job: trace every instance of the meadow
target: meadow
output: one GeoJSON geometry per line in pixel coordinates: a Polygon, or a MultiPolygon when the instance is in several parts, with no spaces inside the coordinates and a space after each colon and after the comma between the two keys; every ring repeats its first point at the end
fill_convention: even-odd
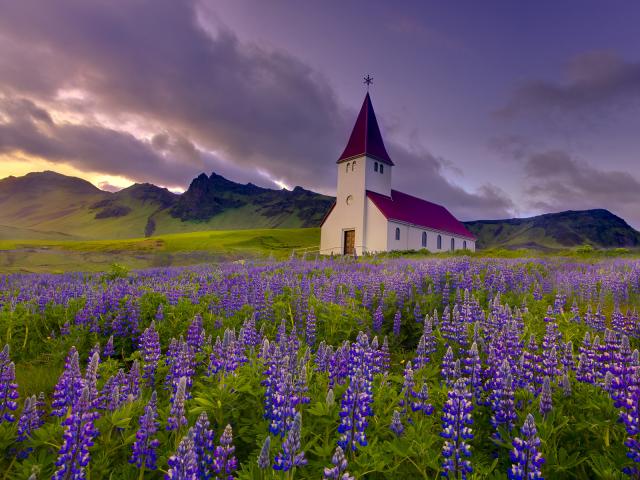
{"type": "Polygon", "coordinates": [[[510,478],[640,478],[639,407],[640,390],[638,305],[640,300],[640,261],[630,258],[486,258],[465,256],[306,260],[295,257],[130,271],[120,266],[104,273],[12,274],[0,277],[0,346],[7,345],[0,355],[0,479],[187,479],[204,478],[279,479],[510,478]]]}
{"type": "Polygon", "coordinates": [[[320,240],[320,228],[290,229],[217,230],[170,234],[145,238],[98,240],[59,240],[26,238],[22,239],[0,239],[0,273],[60,273],[78,271],[89,271],[96,272],[109,270],[114,263],[130,269],[192,265],[208,262],[230,261],[270,257],[274,259],[286,259],[296,252],[303,252],[317,247],[320,240]]]}

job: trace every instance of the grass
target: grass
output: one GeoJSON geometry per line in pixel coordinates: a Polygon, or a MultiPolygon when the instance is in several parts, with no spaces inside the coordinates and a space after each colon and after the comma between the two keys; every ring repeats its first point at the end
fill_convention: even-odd
{"type": "MultiPolygon", "coordinates": [[[[22,240],[0,240],[0,273],[31,272],[108,271],[115,262],[130,269],[191,265],[201,263],[271,257],[275,259],[288,258],[293,252],[301,253],[308,249],[311,253],[318,247],[320,240],[320,228],[299,229],[273,229],[266,228],[249,230],[214,230],[160,235],[148,238],[102,240],[70,240],[48,239],[22,240]]],[[[536,258],[571,257],[581,261],[595,260],[610,257],[640,257],[640,250],[616,249],[579,249],[560,249],[548,252],[526,249],[493,249],[481,250],[474,253],[463,251],[433,254],[425,251],[393,252],[375,257],[416,257],[433,256],[444,257],[462,255],[478,257],[511,258],[536,258]]]]}
{"type": "Polygon", "coordinates": [[[294,250],[311,249],[319,245],[321,231],[317,228],[304,229],[271,229],[203,231],[163,235],[147,238],[116,240],[65,241],[57,240],[0,240],[0,273],[21,272],[37,272],[96,271],[108,270],[113,263],[119,263],[130,268],[141,268],[159,266],[187,265],[212,261],[241,259],[272,256],[277,259],[287,258],[294,250]]]}

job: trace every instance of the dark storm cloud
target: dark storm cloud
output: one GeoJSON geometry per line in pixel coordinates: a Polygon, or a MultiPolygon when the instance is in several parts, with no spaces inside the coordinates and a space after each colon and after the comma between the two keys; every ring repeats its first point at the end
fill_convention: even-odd
{"type": "Polygon", "coordinates": [[[619,214],[632,223],[636,224],[640,223],[640,213],[638,209],[640,202],[640,181],[627,172],[603,170],[571,157],[567,152],[559,150],[552,150],[531,155],[525,162],[524,167],[528,185],[526,192],[530,199],[530,206],[548,211],[554,211],[570,209],[606,208],[619,214]]]}
{"type": "Polygon", "coordinates": [[[420,151],[412,152],[396,145],[391,145],[390,152],[396,164],[404,171],[416,172],[416,175],[394,175],[394,185],[400,190],[444,204],[457,216],[464,220],[477,219],[481,217],[485,219],[511,217],[514,205],[507,195],[498,188],[492,185],[484,185],[476,192],[469,192],[458,186],[447,181],[441,171],[446,167],[445,163],[428,152],[420,151]]]}
{"type": "Polygon", "coordinates": [[[178,185],[188,181],[192,175],[183,173],[184,169],[181,165],[162,156],[152,148],[151,144],[139,140],[132,135],[124,132],[93,125],[55,124],[48,112],[27,99],[14,100],[0,97],[0,110],[5,118],[0,124],[0,154],[5,153],[23,152],[28,155],[43,158],[53,162],[67,163],[79,169],[118,175],[124,172],[136,178],[145,178],[152,182],[162,183],[171,178],[178,181],[178,185]]]}
{"type": "MultiPolygon", "coordinates": [[[[18,150],[58,161],[65,161],[81,169],[127,176],[138,181],[150,181],[164,185],[185,184],[201,171],[220,170],[237,180],[261,179],[260,170],[273,180],[328,191],[335,187],[334,161],[345,144],[356,113],[344,110],[325,78],[298,59],[284,53],[242,43],[235,34],[211,18],[196,2],[167,0],[91,2],[68,0],[53,2],[0,0],[0,91],[8,98],[24,97],[33,100],[22,109],[39,108],[45,116],[39,119],[35,113],[8,114],[13,120],[0,126],[0,151],[18,150]],[[147,143],[128,133],[102,126],[95,119],[96,111],[124,125],[132,120],[151,132],[159,132],[147,143]],[[81,125],[47,123],[45,110],[36,105],[54,106],[86,115],[92,122],[81,125]],[[85,93],[81,98],[59,99],[59,91],[75,89],[85,93]]],[[[442,173],[442,162],[428,155],[417,155],[404,148],[391,145],[397,164],[396,185],[449,206],[454,212],[468,217],[504,215],[512,204],[495,187],[486,186],[471,194],[447,181],[442,173]]]]}
{"type": "Polygon", "coordinates": [[[506,106],[495,113],[501,116],[510,116],[541,111],[566,113],[581,112],[589,108],[591,113],[601,112],[602,108],[637,105],[640,98],[640,63],[626,62],[613,53],[600,51],[583,53],[573,58],[567,65],[568,80],[562,83],[540,80],[528,81],[515,90],[506,106]]]}

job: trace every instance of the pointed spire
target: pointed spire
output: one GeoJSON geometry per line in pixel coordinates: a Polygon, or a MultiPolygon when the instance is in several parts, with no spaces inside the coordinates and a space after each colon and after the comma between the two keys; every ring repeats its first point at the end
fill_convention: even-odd
{"type": "Polygon", "coordinates": [[[336,163],[339,163],[355,157],[366,155],[386,164],[392,166],[394,165],[389,156],[384,145],[370,97],[369,93],[367,92],[347,145],[344,151],[336,163]]]}

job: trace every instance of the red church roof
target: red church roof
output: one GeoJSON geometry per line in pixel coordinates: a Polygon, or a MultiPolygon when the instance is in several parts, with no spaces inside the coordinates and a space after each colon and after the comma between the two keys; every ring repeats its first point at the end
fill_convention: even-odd
{"type": "Polygon", "coordinates": [[[475,236],[443,206],[430,202],[421,199],[395,190],[391,190],[391,197],[367,190],[367,197],[371,199],[384,216],[389,220],[394,220],[418,226],[455,234],[475,240],[475,236]]]}
{"type": "Polygon", "coordinates": [[[365,155],[375,158],[379,161],[392,166],[394,165],[387,152],[381,135],[369,94],[367,92],[347,145],[344,151],[336,163],[340,163],[354,157],[365,155]]]}

